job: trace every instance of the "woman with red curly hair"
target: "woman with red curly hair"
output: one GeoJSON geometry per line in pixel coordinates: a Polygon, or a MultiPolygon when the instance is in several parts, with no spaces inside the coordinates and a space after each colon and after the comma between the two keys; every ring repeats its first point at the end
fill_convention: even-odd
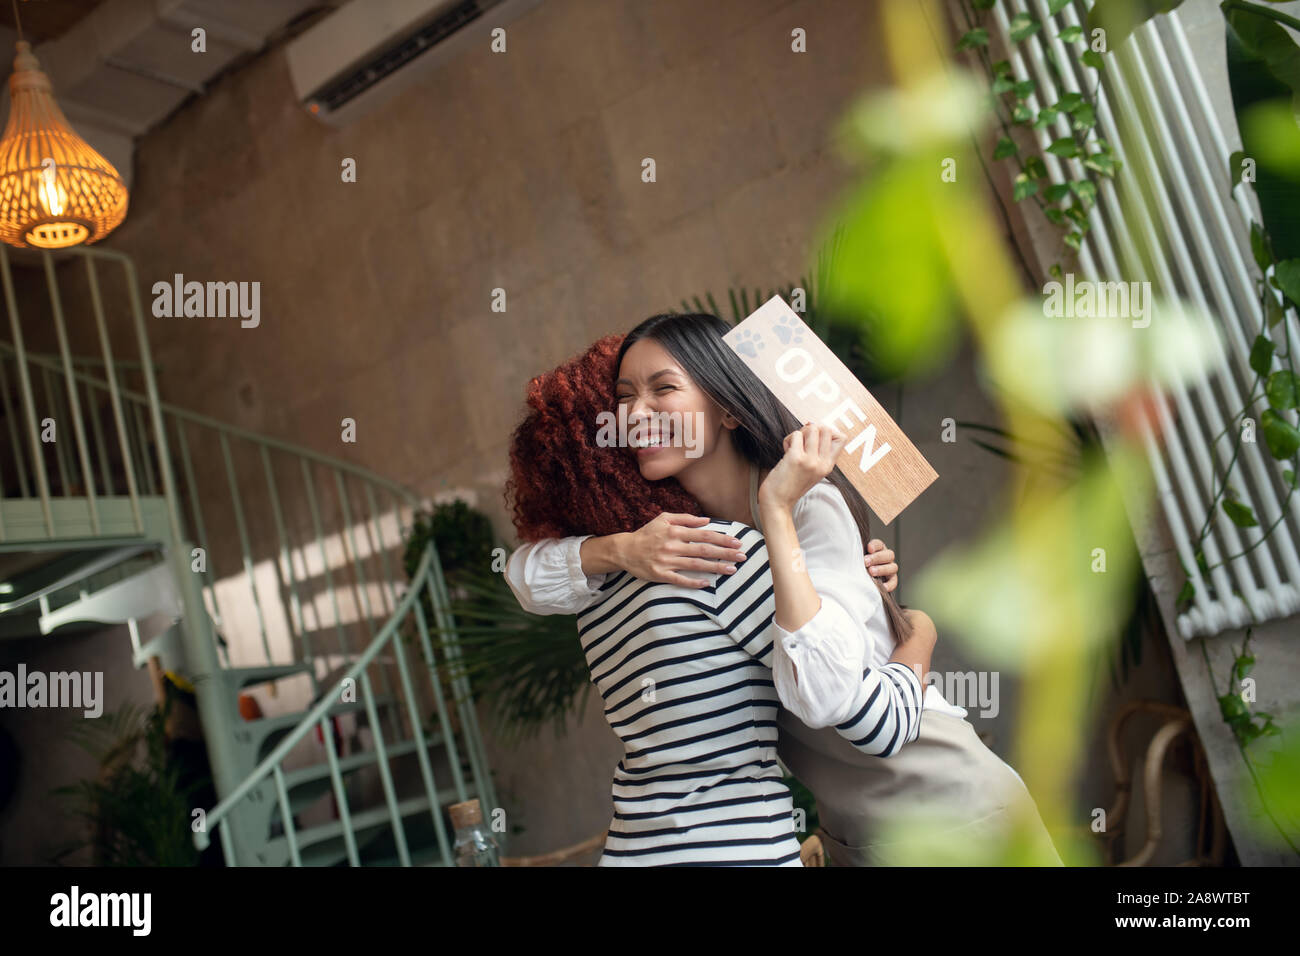
{"type": "Polygon", "coordinates": [[[528,542],[579,535],[603,536],[640,528],[664,512],[699,515],[699,503],[673,478],[653,482],[645,480],[633,459],[617,447],[600,447],[596,440],[596,416],[615,407],[613,387],[622,335],[608,335],[598,340],[583,353],[528,384],[526,400],[531,412],[514,431],[510,451],[510,474],[505,487],[518,537],[528,542]]]}

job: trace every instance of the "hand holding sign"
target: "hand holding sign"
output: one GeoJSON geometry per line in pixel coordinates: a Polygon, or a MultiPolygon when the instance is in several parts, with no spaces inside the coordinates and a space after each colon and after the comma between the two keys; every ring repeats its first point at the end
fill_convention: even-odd
{"type": "Polygon", "coordinates": [[[836,465],[836,459],[845,442],[845,436],[827,426],[811,423],[785,437],[784,456],[763,481],[758,491],[759,501],[792,509],[797,501],[816,484],[831,473],[836,465]]]}
{"type": "Polygon", "coordinates": [[[780,296],[774,296],[726,335],[724,340],[799,421],[814,423],[836,430],[847,439],[837,447],[834,460],[882,522],[888,524],[939,476],[879,404],[841,361],[818,338],[780,296]]]}

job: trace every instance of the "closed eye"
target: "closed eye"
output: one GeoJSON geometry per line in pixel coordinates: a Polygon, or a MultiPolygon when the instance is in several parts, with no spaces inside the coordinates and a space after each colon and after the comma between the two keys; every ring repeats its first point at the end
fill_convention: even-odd
{"type": "MultiPolygon", "coordinates": [[[[631,396],[625,395],[616,395],[616,401],[620,403],[631,400],[631,396]]],[[[670,385],[664,385],[656,388],[655,391],[660,392],[664,390],[674,390],[678,387],[670,385]]]]}

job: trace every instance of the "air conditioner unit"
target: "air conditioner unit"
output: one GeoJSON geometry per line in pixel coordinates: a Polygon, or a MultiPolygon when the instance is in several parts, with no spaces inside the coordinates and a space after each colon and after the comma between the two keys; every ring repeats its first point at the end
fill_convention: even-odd
{"type": "Polygon", "coordinates": [[[311,114],[331,125],[345,125],[384,102],[434,68],[463,53],[474,43],[487,53],[493,29],[516,19],[542,0],[352,0],[290,42],[285,48],[291,76],[298,99],[311,114]]]}

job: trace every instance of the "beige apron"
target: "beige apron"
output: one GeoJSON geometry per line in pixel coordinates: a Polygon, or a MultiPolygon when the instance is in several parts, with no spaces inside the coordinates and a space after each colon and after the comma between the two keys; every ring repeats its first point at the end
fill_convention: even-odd
{"type": "MultiPolygon", "coordinates": [[[[1026,787],[1014,770],[983,744],[968,721],[935,709],[923,709],[919,737],[891,757],[868,756],[857,750],[831,727],[812,729],[782,707],[778,715],[778,756],[816,799],[822,839],[833,866],[897,865],[903,861],[900,846],[887,842],[890,826],[914,813],[927,813],[944,820],[943,829],[927,834],[927,844],[935,847],[935,863],[947,859],[942,847],[958,840],[966,847],[1003,848],[1022,813],[1029,843],[1022,858],[1036,865],[1063,865],[1026,787]]],[[[750,500],[755,527],[759,532],[757,498],[758,470],[751,465],[750,500]]],[[[925,864],[913,851],[904,862],[925,864]]]]}

